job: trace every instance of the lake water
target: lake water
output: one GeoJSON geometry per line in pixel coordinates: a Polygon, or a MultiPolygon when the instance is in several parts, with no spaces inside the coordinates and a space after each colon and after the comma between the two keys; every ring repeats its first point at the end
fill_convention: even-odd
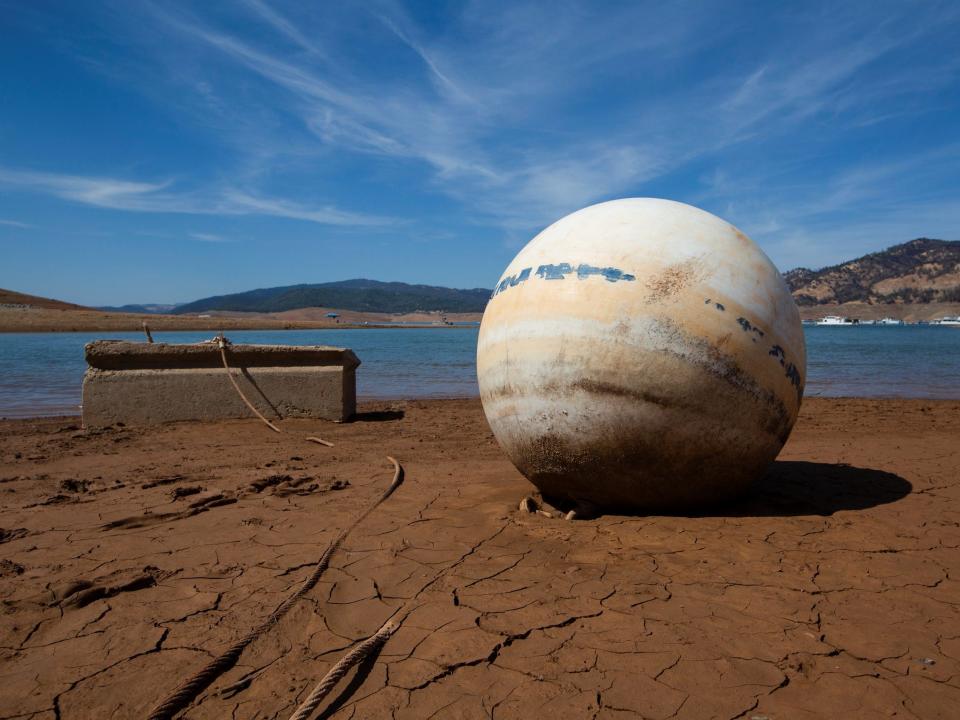
{"type": "MultiPolygon", "coordinates": [[[[805,326],[808,354],[807,396],[915,397],[960,399],[960,328],[929,326],[891,326],[837,327],[805,326]]],[[[476,327],[448,329],[391,329],[290,331],[233,331],[229,336],[234,342],[338,345],[352,348],[363,362],[358,372],[358,395],[362,398],[417,398],[477,396],[475,372],[476,327]]],[[[58,333],[0,334],[0,418],[78,413],[85,362],[82,349],[87,342],[104,337],[142,341],[142,333],[58,333]]],[[[194,342],[212,337],[212,331],[196,332],[154,332],[155,340],[162,342],[194,342]]]]}

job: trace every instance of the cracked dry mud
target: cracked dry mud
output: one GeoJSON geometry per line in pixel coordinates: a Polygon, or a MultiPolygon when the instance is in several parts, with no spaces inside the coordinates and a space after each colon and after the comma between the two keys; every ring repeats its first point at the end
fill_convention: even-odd
{"type": "Polygon", "coordinates": [[[960,402],[810,399],[780,460],[746,499],[688,517],[611,517],[571,522],[518,513],[518,501],[530,488],[498,450],[476,400],[405,402],[403,418],[383,404],[362,406],[364,421],[341,425],[287,420],[288,435],[274,435],[252,420],[85,433],[70,419],[0,422],[0,718],[140,718],[173,687],[272,611],[304,579],[330,540],[386,487],[392,474],[384,455],[398,457],[408,471],[406,483],[350,537],[317,587],[187,711],[190,718],[286,718],[333,663],[410,597],[418,605],[376,658],[348,675],[317,717],[473,718],[556,717],[611,718],[952,718],[960,710],[960,402]],[[303,441],[312,433],[333,441],[333,449],[303,441]]]}

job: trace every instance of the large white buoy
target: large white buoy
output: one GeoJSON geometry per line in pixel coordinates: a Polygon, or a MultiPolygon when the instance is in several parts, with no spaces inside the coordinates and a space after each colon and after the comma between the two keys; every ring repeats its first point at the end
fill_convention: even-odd
{"type": "Polygon", "coordinates": [[[495,436],[515,465],[547,498],[615,510],[684,508],[735,495],[763,472],[782,448],[797,418],[805,381],[805,343],[798,311],[780,273],[757,245],[731,224],[691,206],[665,199],[621,199],[584,208],[552,224],[522,249],[497,283],[480,326],[477,360],[480,393],[486,416],[495,436]]]}

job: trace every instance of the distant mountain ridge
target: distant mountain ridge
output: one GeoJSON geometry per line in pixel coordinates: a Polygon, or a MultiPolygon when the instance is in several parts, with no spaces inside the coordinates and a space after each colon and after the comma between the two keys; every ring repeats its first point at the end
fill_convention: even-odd
{"type": "Polygon", "coordinates": [[[851,302],[862,302],[871,304],[953,302],[960,302],[960,242],[920,238],[836,265],[816,270],[798,268],[783,274],[797,304],[807,306],[851,302]]]}
{"type": "MultiPolygon", "coordinates": [[[[797,268],[783,274],[795,300],[801,307],[849,303],[926,305],[932,303],[960,303],[960,242],[920,238],[836,265],[816,270],[797,268]]],[[[152,303],[102,307],[96,309],[109,312],[183,315],[219,311],[275,313],[306,308],[326,308],[349,311],[398,314],[417,312],[482,313],[492,292],[484,288],[462,289],[361,279],[334,282],[274,287],[205,298],[181,305],[152,303]]],[[[76,304],[0,289],[0,308],[41,308],[67,310],[91,309],[76,304]]]]}
{"type": "Polygon", "coordinates": [[[168,314],[178,307],[176,304],[164,304],[155,303],[151,304],[129,304],[121,306],[99,306],[95,309],[111,312],[133,313],[144,314],[168,314]]]}
{"type": "Polygon", "coordinates": [[[245,312],[272,313],[311,307],[323,307],[364,312],[405,313],[419,311],[441,311],[455,313],[483,312],[492,290],[482,288],[460,289],[363,279],[353,279],[344,281],[276,287],[205,298],[175,307],[172,312],[176,314],[200,313],[219,310],[245,312]]]}

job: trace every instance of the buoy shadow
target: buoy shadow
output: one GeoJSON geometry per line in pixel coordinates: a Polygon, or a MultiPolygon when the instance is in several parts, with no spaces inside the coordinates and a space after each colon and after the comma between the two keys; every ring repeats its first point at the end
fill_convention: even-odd
{"type": "Polygon", "coordinates": [[[828,516],[840,511],[863,510],[898,501],[912,492],[912,484],[900,476],[889,472],[837,463],[822,463],[806,461],[776,461],[762,478],[757,481],[740,496],[724,504],[694,512],[690,516],[776,517],[813,515],[828,516]]]}
{"type": "Polygon", "coordinates": [[[541,503],[556,516],[563,516],[570,510],[576,510],[576,519],[585,520],[616,516],[637,517],[661,516],[672,517],[753,517],[828,516],[840,511],[863,510],[898,501],[912,492],[912,484],[900,476],[889,472],[837,463],[822,463],[806,461],[775,461],[762,477],[736,497],[697,505],[672,508],[639,508],[635,510],[600,508],[587,504],[575,504],[568,499],[533,494],[536,503],[541,503]]]}
{"type": "Polygon", "coordinates": [[[382,411],[376,411],[358,412],[353,415],[350,420],[352,422],[383,422],[399,420],[403,419],[405,415],[405,410],[384,410],[382,411]]]}

